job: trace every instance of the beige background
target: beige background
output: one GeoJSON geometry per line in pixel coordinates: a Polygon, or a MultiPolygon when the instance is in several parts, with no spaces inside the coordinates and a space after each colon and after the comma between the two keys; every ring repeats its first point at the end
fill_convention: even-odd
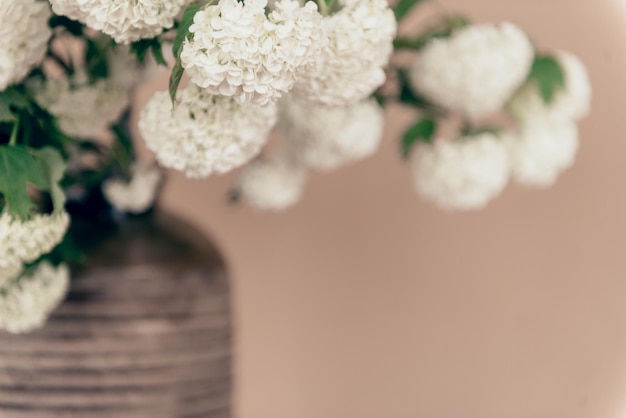
{"type": "Polygon", "coordinates": [[[511,20],[526,29],[541,47],[567,49],[579,55],[588,64],[595,90],[593,115],[582,124],[582,145],[577,164],[549,191],[525,190],[512,186],[482,213],[445,214],[417,197],[412,190],[408,167],[398,159],[396,140],[409,120],[405,110],[390,108],[383,149],[372,159],[329,175],[314,175],[301,205],[283,214],[261,214],[223,204],[230,177],[193,182],[174,174],[165,192],[164,206],[186,217],[218,240],[231,266],[237,309],[237,411],[241,418],[626,418],[626,150],[624,101],[626,96],[626,0],[450,0],[441,2],[451,10],[467,11],[476,21],[511,20]]]}

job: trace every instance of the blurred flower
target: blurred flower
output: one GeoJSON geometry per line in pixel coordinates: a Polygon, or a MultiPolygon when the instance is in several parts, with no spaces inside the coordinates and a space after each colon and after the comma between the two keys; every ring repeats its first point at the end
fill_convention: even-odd
{"type": "Polygon", "coordinates": [[[32,262],[51,251],[63,238],[69,225],[69,217],[66,211],[50,215],[42,214],[33,215],[31,219],[24,221],[17,219],[5,212],[0,215],[0,268],[11,268],[16,265],[32,262]]]}
{"type": "Polygon", "coordinates": [[[419,194],[434,202],[443,209],[456,210],[481,209],[502,191],[508,181],[510,173],[510,161],[506,146],[502,139],[492,133],[484,133],[474,136],[463,137],[454,141],[439,139],[432,144],[422,143],[417,145],[415,151],[416,155],[414,173],[415,187],[419,194]]]}
{"type": "Polygon", "coordinates": [[[295,204],[300,200],[306,179],[306,168],[291,159],[284,154],[279,154],[266,157],[258,158],[244,168],[240,174],[235,189],[237,196],[240,200],[254,208],[262,210],[283,210],[295,204]]]}
{"type": "Polygon", "coordinates": [[[107,200],[118,210],[122,212],[137,214],[145,212],[153,206],[162,176],[161,170],[155,165],[150,165],[143,163],[136,163],[132,168],[132,176],[130,182],[125,182],[118,179],[109,179],[104,182],[102,186],[103,193],[107,200]]]}
{"type": "Polygon", "coordinates": [[[218,5],[210,6],[196,13],[189,32],[193,35],[185,41],[181,55],[182,64],[193,83],[205,89],[212,94],[233,97],[235,101],[241,104],[265,105],[276,100],[283,94],[291,90],[296,80],[319,49],[322,32],[320,26],[321,17],[314,2],[307,2],[302,8],[296,0],[283,0],[276,2],[274,10],[266,17],[265,12],[266,0],[248,0],[241,2],[234,0],[221,0],[218,5]]]}
{"type": "Polygon", "coordinates": [[[575,56],[566,52],[558,52],[556,57],[563,70],[565,78],[565,87],[557,92],[551,103],[547,104],[541,96],[538,87],[534,82],[530,82],[513,98],[508,107],[510,111],[516,118],[521,120],[534,119],[540,117],[553,119],[572,120],[578,120],[589,114],[592,91],[586,68],[582,62],[575,56]]]}
{"type": "Polygon", "coordinates": [[[324,170],[332,170],[355,161],[363,159],[371,155],[378,149],[383,135],[384,113],[382,109],[375,100],[371,99],[346,107],[333,107],[313,106],[302,103],[293,97],[286,97],[280,104],[280,116],[279,125],[293,153],[309,167],[324,170]]]}
{"type": "Polygon", "coordinates": [[[386,80],[383,67],[387,65],[393,50],[393,39],[396,33],[396,20],[386,0],[346,0],[340,2],[343,7],[336,13],[323,18],[322,27],[328,39],[328,45],[324,45],[313,64],[296,84],[294,92],[300,100],[320,105],[333,106],[346,106],[357,103],[371,95],[386,80]]]}
{"type": "Polygon", "coordinates": [[[16,264],[11,264],[0,268],[0,292],[4,286],[11,281],[17,278],[21,274],[23,267],[22,263],[14,263],[16,264]]]}
{"type": "Polygon", "coordinates": [[[56,308],[66,295],[69,287],[69,268],[64,264],[54,267],[46,261],[37,264],[31,271],[8,284],[0,290],[0,328],[14,334],[29,332],[44,325],[50,313],[56,308]]]}
{"type": "Polygon", "coordinates": [[[68,135],[84,139],[92,138],[103,132],[109,125],[118,120],[122,113],[130,105],[130,94],[128,86],[115,84],[113,79],[101,79],[92,84],[88,83],[84,74],[78,73],[72,76],[56,79],[39,80],[29,83],[29,88],[33,93],[38,104],[57,118],[59,128],[68,135]]]}
{"type": "Polygon", "coordinates": [[[10,85],[20,81],[29,73],[33,66],[39,62],[45,55],[50,37],[52,33],[48,26],[48,21],[51,15],[48,5],[44,2],[33,0],[0,0],[0,92],[10,85]]]}
{"type": "Polygon", "coordinates": [[[437,104],[450,110],[462,112],[471,118],[480,118],[501,109],[528,76],[534,57],[533,46],[523,31],[510,23],[505,23],[498,25],[473,25],[460,29],[452,34],[449,38],[432,40],[424,49],[411,68],[409,74],[411,83],[415,89],[437,104]]]}
{"type": "Polygon", "coordinates": [[[512,163],[512,173],[514,180],[521,184],[538,187],[547,187],[553,184],[560,173],[573,164],[578,148],[578,132],[576,124],[572,121],[560,119],[535,118],[524,121],[521,126],[519,134],[509,136],[506,141],[510,152],[512,163]]]}
{"type": "Polygon", "coordinates": [[[184,7],[190,4],[193,0],[142,0],[138,1],[118,0],[50,0],[54,13],[82,22],[92,29],[98,30],[110,36],[118,43],[126,44],[143,39],[152,38],[162,33],[164,28],[171,28],[174,23],[174,19],[184,7]]]}
{"type": "Polygon", "coordinates": [[[199,178],[225,173],[244,164],[259,153],[276,121],[276,105],[262,107],[250,105],[239,105],[231,97],[215,96],[192,84],[178,92],[176,106],[173,107],[167,92],[157,92],[147,103],[140,115],[139,127],[149,149],[155,153],[158,160],[163,166],[185,172],[188,177],[199,178]]]}

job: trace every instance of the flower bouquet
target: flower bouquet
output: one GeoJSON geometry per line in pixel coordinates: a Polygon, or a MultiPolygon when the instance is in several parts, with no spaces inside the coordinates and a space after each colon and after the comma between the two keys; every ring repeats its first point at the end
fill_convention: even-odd
{"type": "Polygon", "coordinates": [[[512,180],[528,186],[547,187],[574,161],[578,146],[578,121],[589,112],[591,90],[584,65],[570,52],[542,52],[514,23],[472,24],[463,16],[445,13],[423,27],[414,28],[409,16],[419,12],[421,0],[401,0],[392,7],[384,0],[281,0],[269,3],[265,0],[0,0],[0,214],[0,329],[20,334],[43,326],[49,313],[63,300],[70,282],[68,263],[90,263],[83,251],[98,234],[79,234],[69,225],[86,220],[96,230],[104,218],[114,221],[124,214],[140,214],[150,210],[161,187],[161,167],[181,171],[191,178],[205,178],[241,168],[229,199],[262,210],[283,210],[298,202],[310,170],[331,171],[371,156],[379,148],[383,135],[384,115],[390,104],[412,108],[415,119],[397,143],[400,157],[411,162],[416,192],[446,210],[481,209],[512,180]],[[169,72],[169,90],[156,92],[140,112],[139,130],[159,165],[138,160],[129,131],[128,113],[135,87],[150,80],[160,65],[169,72]],[[261,153],[271,133],[276,133],[280,144],[261,153]]]}

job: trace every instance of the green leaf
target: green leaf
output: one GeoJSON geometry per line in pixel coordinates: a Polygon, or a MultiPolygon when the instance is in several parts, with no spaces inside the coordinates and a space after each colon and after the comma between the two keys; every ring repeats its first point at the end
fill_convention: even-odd
{"type": "Polygon", "coordinates": [[[424,118],[413,125],[406,131],[402,139],[401,146],[401,154],[404,159],[408,158],[412,148],[418,141],[430,143],[432,142],[436,128],[436,123],[434,119],[430,118],[424,118]]]}
{"type": "Polygon", "coordinates": [[[423,0],[399,0],[396,4],[394,8],[394,12],[397,20],[399,21],[415,6],[423,2],[423,0]]]}
{"type": "Polygon", "coordinates": [[[24,147],[20,146],[0,146],[0,192],[7,203],[6,210],[11,214],[23,220],[27,220],[35,206],[28,194],[28,184],[32,184],[42,189],[46,189],[48,183],[40,165],[36,158],[24,147]]]}
{"type": "Polygon", "coordinates": [[[49,26],[53,29],[59,27],[65,28],[68,32],[74,36],[78,37],[82,36],[83,32],[83,25],[76,21],[70,19],[64,16],[52,15],[49,21],[49,26]]]}
{"type": "Polygon", "coordinates": [[[427,30],[418,37],[414,39],[398,38],[393,40],[394,48],[397,49],[407,49],[419,51],[435,39],[449,38],[456,30],[463,28],[469,24],[468,20],[464,17],[460,15],[452,15],[447,17],[439,24],[427,30]]]}
{"type": "Polygon", "coordinates": [[[184,70],[180,61],[178,57],[170,75],[169,84],[169,92],[171,100],[173,105],[175,105],[176,96],[177,92],[184,70]]]}
{"type": "Polygon", "coordinates": [[[203,7],[200,5],[195,5],[191,4],[185,11],[178,27],[176,36],[173,42],[173,51],[174,57],[179,58],[182,48],[184,41],[187,37],[190,27],[193,23],[194,15],[203,7]]]}
{"type": "Polygon", "coordinates": [[[0,122],[13,122],[18,119],[16,116],[20,110],[32,111],[32,104],[26,93],[16,87],[11,87],[0,93],[0,122]]]}
{"type": "Polygon", "coordinates": [[[551,56],[541,55],[537,55],[534,60],[528,79],[528,80],[536,83],[542,98],[546,104],[552,103],[557,92],[565,88],[566,84],[565,79],[565,75],[561,66],[557,60],[551,56]]]}
{"type": "Polygon", "coordinates": [[[88,73],[90,75],[92,80],[107,78],[109,74],[109,71],[107,59],[107,55],[105,48],[101,47],[95,42],[87,38],[86,61],[85,65],[88,73]]]}
{"type": "Polygon", "coordinates": [[[55,212],[57,212],[63,209],[65,204],[65,195],[63,190],[60,185],[65,173],[66,165],[60,153],[52,147],[45,147],[45,148],[34,150],[30,150],[37,160],[45,177],[46,183],[46,187],[43,187],[42,190],[48,191],[52,200],[55,212]]]}
{"type": "Polygon", "coordinates": [[[0,101],[0,123],[5,122],[13,122],[16,120],[15,116],[7,103],[1,100],[0,101]]]}
{"type": "Polygon", "coordinates": [[[141,39],[141,40],[134,42],[130,45],[130,51],[135,54],[136,57],[139,62],[144,63],[148,52],[152,46],[152,39],[141,39]]]}
{"type": "Polygon", "coordinates": [[[156,63],[163,66],[167,67],[168,66],[167,62],[164,57],[162,47],[162,43],[160,39],[161,38],[154,38],[158,40],[159,41],[154,42],[151,47],[151,51],[156,63]]]}
{"type": "Polygon", "coordinates": [[[173,53],[176,60],[175,64],[170,75],[169,84],[169,93],[173,105],[175,105],[176,94],[184,71],[181,61],[180,56],[184,42],[187,38],[189,34],[189,29],[193,22],[194,16],[202,7],[201,5],[190,5],[185,11],[182,18],[175,38],[173,42],[173,53]]]}

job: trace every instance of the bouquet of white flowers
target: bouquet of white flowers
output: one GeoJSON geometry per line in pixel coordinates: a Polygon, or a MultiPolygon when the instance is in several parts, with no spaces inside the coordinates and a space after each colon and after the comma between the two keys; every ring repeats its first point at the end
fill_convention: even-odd
{"type": "Polygon", "coordinates": [[[573,162],[578,147],[577,122],[589,112],[591,91],[584,64],[567,52],[551,54],[537,51],[526,34],[512,23],[472,25],[463,16],[445,15],[415,36],[397,37],[397,26],[422,0],[400,0],[392,9],[386,0],[231,0],[0,0],[0,311],[0,329],[23,333],[40,326],[63,297],[69,278],[68,262],[81,262],[87,236],[72,234],[72,219],[93,220],[125,214],[142,214],[152,208],[162,179],[160,168],[138,160],[128,130],[128,111],[135,87],[150,78],[152,66],[163,65],[170,71],[169,91],[156,92],[140,112],[139,129],[161,167],[183,171],[190,178],[204,178],[242,168],[230,198],[262,210],[282,210],[298,202],[310,170],[333,170],[368,157],[378,149],[383,134],[384,106],[394,103],[414,108],[416,119],[398,143],[401,157],[412,161],[416,190],[444,209],[479,209],[501,192],[511,178],[524,185],[548,186],[573,162]],[[270,133],[275,131],[282,140],[279,146],[260,155],[270,133]],[[171,48],[173,56],[167,63],[163,48],[171,48]]]}

